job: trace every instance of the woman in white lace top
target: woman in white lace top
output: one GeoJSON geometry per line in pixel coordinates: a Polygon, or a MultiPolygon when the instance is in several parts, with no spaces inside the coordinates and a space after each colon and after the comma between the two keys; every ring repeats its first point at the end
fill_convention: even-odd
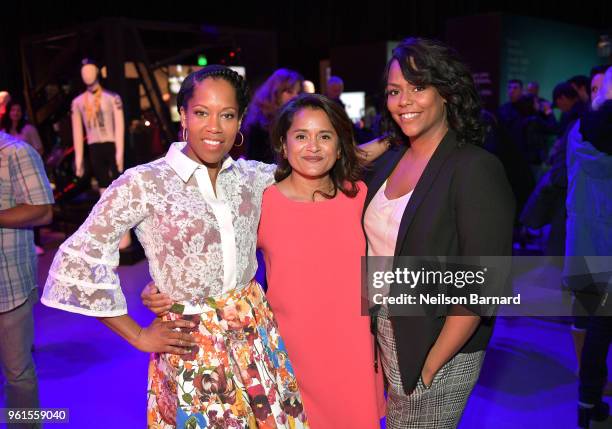
{"type": "Polygon", "coordinates": [[[253,279],[257,267],[255,249],[263,189],[273,182],[274,166],[243,160],[233,161],[227,154],[233,145],[248,101],[246,85],[238,74],[225,67],[209,66],[188,76],[183,83],[176,101],[181,114],[184,142],[174,143],[164,158],[127,171],[109,187],[79,230],[60,247],[51,267],[42,300],[48,306],[96,317],[140,350],[152,353],[149,375],[148,426],[157,428],[214,426],[243,427],[308,427],[293,371],[273,316],[259,285],[253,279]],[[129,316],[117,273],[119,240],[125,232],[134,227],[148,258],[151,275],[158,288],[178,303],[170,314],[142,328],[129,316]]]}

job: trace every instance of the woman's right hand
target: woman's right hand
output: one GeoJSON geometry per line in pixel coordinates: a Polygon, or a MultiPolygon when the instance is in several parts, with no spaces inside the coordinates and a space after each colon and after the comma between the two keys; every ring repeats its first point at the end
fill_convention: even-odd
{"type": "Polygon", "coordinates": [[[154,282],[149,282],[143,290],[141,294],[141,298],[143,305],[144,305],[155,314],[159,316],[165,315],[171,308],[173,303],[167,294],[161,293],[160,294],[154,282]]]}
{"type": "Polygon", "coordinates": [[[193,322],[181,319],[165,321],[157,317],[153,321],[148,327],[142,328],[133,345],[138,349],[144,352],[151,353],[167,353],[181,355],[191,353],[193,348],[196,344],[189,331],[197,325],[193,322]]]}

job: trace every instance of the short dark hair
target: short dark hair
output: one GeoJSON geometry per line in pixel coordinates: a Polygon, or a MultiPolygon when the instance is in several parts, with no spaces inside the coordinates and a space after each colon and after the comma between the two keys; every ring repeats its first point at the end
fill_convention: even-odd
{"type": "Polygon", "coordinates": [[[326,114],[338,136],[338,144],[340,152],[340,158],[336,162],[329,174],[334,186],[333,194],[326,194],[319,191],[315,192],[326,198],[332,198],[336,196],[338,190],[351,198],[356,196],[359,190],[356,184],[361,177],[362,165],[357,153],[359,150],[356,146],[353,131],[353,125],[346,112],[339,104],[325,96],[317,94],[302,94],[285,104],[281,109],[273,125],[271,135],[271,143],[277,158],[277,169],[275,173],[275,178],[277,182],[281,181],[291,174],[292,169],[287,159],[283,158],[283,142],[286,141],[288,131],[291,127],[295,114],[304,109],[314,109],[321,110],[326,114]]]}
{"type": "Polygon", "coordinates": [[[87,65],[93,65],[97,68],[99,69],[100,67],[97,61],[90,57],[86,57],[81,60],[81,67],[87,65]]]}
{"type": "Polygon", "coordinates": [[[523,94],[515,104],[514,107],[519,113],[522,117],[527,117],[535,115],[537,112],[535,108],[534,103],[536,99],[536,96],[532,94],[523,94]]]}
{"type": "Polygon", "coordinates": [[[563,82],[556,85],[553,91],[553,102],[562,96],[573,99],[578,98],[578,94],[572,85],[568,82],[563,82]]]}
{"type": "Polygon", "coordinates": [[[223,79],[230,83],[235,90],[238,107],[239,118],[241,118],[246,110],[249,100],[248,88],[245,80],[235,71],[227,67],[219,65],[210,65],[189,74],[182,83],[179,91],[177,95],[177,108],[180,112],[181,107],[186,109],[188,102],[193,95],[195,86],[206,78],[223,79]]]}
{"type": "Polygon", "coordinates": [[[508,84],[514,83],[518,84],[522,89],[523,87],[523,81],[519,79],[509,79],[508,82],[508,84]]]}
{"type": "Polygon", "coordinates": [[[583,87],[588,89],[590,86],[590,81],[589,77],[582,75],[578,75],[571,77],[567,82],[571,84],[574,84],[577,88],[583,87]]]}
{"type": "MultiPolygon", "coordinates": [[[[467,143],[482,144],[484,140],[484,127],[480,120],[481,112],[481,103],[472,75],[455,50],[437,41],[420,38],[408,38],[398,44],[392,53],[392,58],[388,61],[384,74],[384,85],[386,86],[392,61],[397,61],[406,80],[414,85],[433,86],[446,101],[446,115],[449,127],[456,132],[459,145],[467,143]]],[[[391,142],[397,144],[407,140],[398,124],[393,120],[386,104],[386,95],[382,108],[381,128],[386,132],[391,142]]]]}

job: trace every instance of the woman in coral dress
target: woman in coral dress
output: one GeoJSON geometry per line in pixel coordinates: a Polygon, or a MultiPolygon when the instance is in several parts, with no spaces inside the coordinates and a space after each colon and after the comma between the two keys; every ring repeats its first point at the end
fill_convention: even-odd
{"type": "Polygon", "coordinates": [[[277,183],[264,191],[257,246],[263,251],[268,285],[267,298],[274,311],[289,352],[312,428],[379,428],[378,402],[384,402],[374,369],[374,344],[367,312],[362,314],[360,295],[361,258],[365,253],[365,240],[361,226],[361,215],[367,190],[363,182],[358,181],[359,167],[353,142],[351,123],[341,107],[327,98],[315,95],[303,95],[290,102],[282,109],[273,132],[273,141],[281,156],[276,174],[277,183]]]}

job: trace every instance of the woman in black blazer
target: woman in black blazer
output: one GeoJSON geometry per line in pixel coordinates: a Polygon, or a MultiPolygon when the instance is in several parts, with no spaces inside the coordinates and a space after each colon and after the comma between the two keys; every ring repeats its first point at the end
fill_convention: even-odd
{"type": "MultiPolygon", "coordinates": [[[[480,103],[471,75],[454,51],[438,42],[410,37],[395,48],[386,69],[386,104],[383,115],[393,147],[374,164],[369,180],[364,213],[364,227],[368,240],[368,256],[506,256],[511,254],[514,199],[502,166],[496,158],[478,146],[483,140],[483,127],[480,122],[480,103]]],[[[387,428],[453,428],[457,425],[470,393],[476,383],[492,331],[493,319],[482,318],[461,306],[452,306],[447,316],[400,317],[390,316],[386,306],[378,306],[375,312],[376,334],[388,388],[387,428]]]]}

